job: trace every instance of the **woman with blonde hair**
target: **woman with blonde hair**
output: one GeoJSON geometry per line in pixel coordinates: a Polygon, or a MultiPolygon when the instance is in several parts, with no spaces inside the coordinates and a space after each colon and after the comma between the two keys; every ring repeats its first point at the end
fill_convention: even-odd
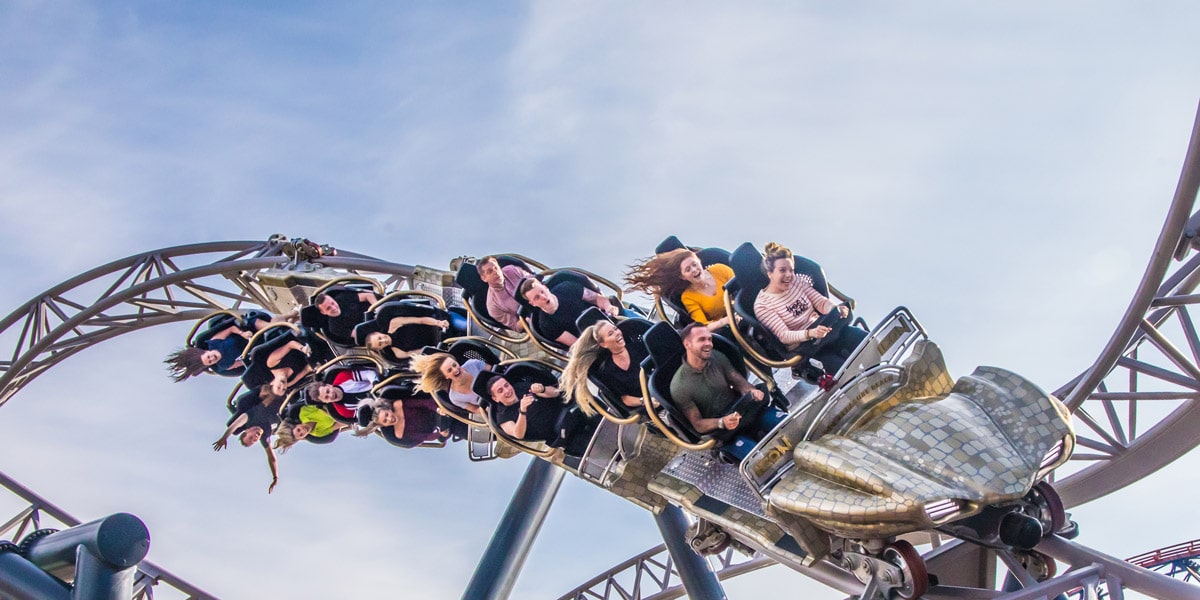
{"type": "Polygon", "coordinates": [[[703,324],[712,332],[730,324],[723,301],[725,283],[733,278],[733,271],[729,266],[717,263],[704,267],[696,253],[687,248],[677,248],[643,260],[633,265],[624,280],[631,287],[626,291],[639,291],[663,298],[676,298],[694,322],[703,324]]]}
{"type": "Polygon", "coordinates": [[[794,256],[789,249],[775,242],[766,244],[762,266],[768,277],[769,283],[757,296],[754,306],[755,315],[789,350],[819,360],[827,373],[835,375],[866,335],[866,331],[849,326],[850,312],[846,305],[838,305],[813,287],[813,279],[806,274],[796,275],[794,256]]]}
{"type": "Polygon", "coordinates": [[[643,405],[640,378],[640,365],[648,354],[644,346],[637,344],[627,347],[622,331],[609,320],[602,320],[584,329],[572,350],[570,359],[563,371],[561,381],[568,399],[575,401],[584,413],[590,416],[596,414],[592,404],[596,401],[588,385],[590,373],[603,384],[613,395],[618,395],[626,410],[630,411],[643,405]]]}
{"type": "Polygon", "coordinates": [[[420,375],[417,388],[431,395],[444,392],[452,404],[472,414],[481,413],[480,399],[471,388],[477,374],[490,367],[481,359],[471,359],[460,365],[454,356],[445,352],[435,352],[430,354],[418,354],[411,357],[411,368],[420,375]]]}

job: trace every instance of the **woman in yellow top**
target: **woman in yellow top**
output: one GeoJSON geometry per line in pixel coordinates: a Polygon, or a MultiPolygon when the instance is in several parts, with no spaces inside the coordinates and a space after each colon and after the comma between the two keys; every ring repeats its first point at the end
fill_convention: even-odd
{"type": "Polygon", "coordinates": [[[722,264],[714,264],[704,268],[696,254],[687,248],[680,248],[656,255],[633,265],[625,280],[630,287],[628,291],[640,291],[662,297],[678,299],[693,321],[703,324],[712,332],[730,324],[723,301],[725,283],[734,277],[732,269],[722,264]]]}

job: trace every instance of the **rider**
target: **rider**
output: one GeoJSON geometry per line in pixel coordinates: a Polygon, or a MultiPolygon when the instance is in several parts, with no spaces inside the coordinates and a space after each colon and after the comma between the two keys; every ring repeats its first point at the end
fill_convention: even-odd
{"type": "Polygon", "coordinates": [[[714,351],[712,334],[703,324],[693,323],[683,328],[680,333],[685,350],[685,357],[670,383],[670,393],[676,405],[698,433],[709,434],[723,442],[733,442],[729,450],[742,460],[755,445],[747,436],[759,439],[782,421],[788,414],[766,405],[764,392],[750,384],[737,370],[723,353],[714,351]]]}

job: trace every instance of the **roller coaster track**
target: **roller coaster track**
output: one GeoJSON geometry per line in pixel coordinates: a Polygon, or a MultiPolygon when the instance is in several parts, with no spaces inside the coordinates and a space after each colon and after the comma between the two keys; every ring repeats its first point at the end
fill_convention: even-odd
{"type": "MultiPolygon", "coordinates": [[[[27,505],[14,516],[0,524],[0,539],[18,540],[23,536],[45,527],[63,529],[78,525],[82,522],[1,472],[0,473],[0,488],[27,505]]],[[[133,600],[154,600],[155,590],[161,586],[171,591],[170,597],[184,597],[190,600],[215,600],[215,597],[167,570],[145,559],[138,566],[133,588],[133,600]]]]}
{"type": "MultiPolygon", "coordinates": [[[[1194,292],[1200,281],[1200,255],[1193,251],[1200,242],[1200,213],[1191,214],[1200,181],[1200,119],[1198,115],[1176,192],[1146,271],[1123,318],[1091,368],[1055,390],[1073,412],[1080,448],[1072,459],[1073,471],[1055,482],[1068,507],[1084,503],[1134,483],[1200,445],[1200,340],[1190,310],[1200,299],[1194,292]]],[[[278,306],[282,301],[256,281],[256,275],[267,269],[289,268],[279,239],[264,242],[217,242],[161,249],[118,260],[73,277],[32,298],[0,322],[0,374],[0,406],[52,366],[93,345],[145,327],[198,319],[214,310],[278,306]]],[[[636,594],[614,591],[621,573],[634,568],[639,578],[652,565],[662,564],[653,548],[592,581],[610,591],[592,592],[593,586],[567,597],[672,598],[670,568],[645,579],[663,582],[657,591],[639,588],[636,594]]],[[[391,290],[413,282],[414,267],[344,252],[318,261],[323,266],[380,279],[391,290]]],[[[736,562],[731,559],[721,564],[721,574],[745,572],[756,561],[736,562]]]]}

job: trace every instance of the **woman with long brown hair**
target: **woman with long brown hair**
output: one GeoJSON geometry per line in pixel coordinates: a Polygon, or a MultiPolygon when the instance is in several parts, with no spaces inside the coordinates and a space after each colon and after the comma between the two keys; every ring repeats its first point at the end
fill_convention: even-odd
{"type": "Polygon", "coordinates": [[[625,277],[625,282],[630,286],[628,291],[639,291],[663,298],[678,297],[681,304],[693,321],[703,324],[712,332],[730,324],[723,302],[725,283],[733,278],[733,271],[726,265],[717,263],[704,268],[696,253],[686,248],[679,248],[650,257],[634,264],[625,277]]]}

